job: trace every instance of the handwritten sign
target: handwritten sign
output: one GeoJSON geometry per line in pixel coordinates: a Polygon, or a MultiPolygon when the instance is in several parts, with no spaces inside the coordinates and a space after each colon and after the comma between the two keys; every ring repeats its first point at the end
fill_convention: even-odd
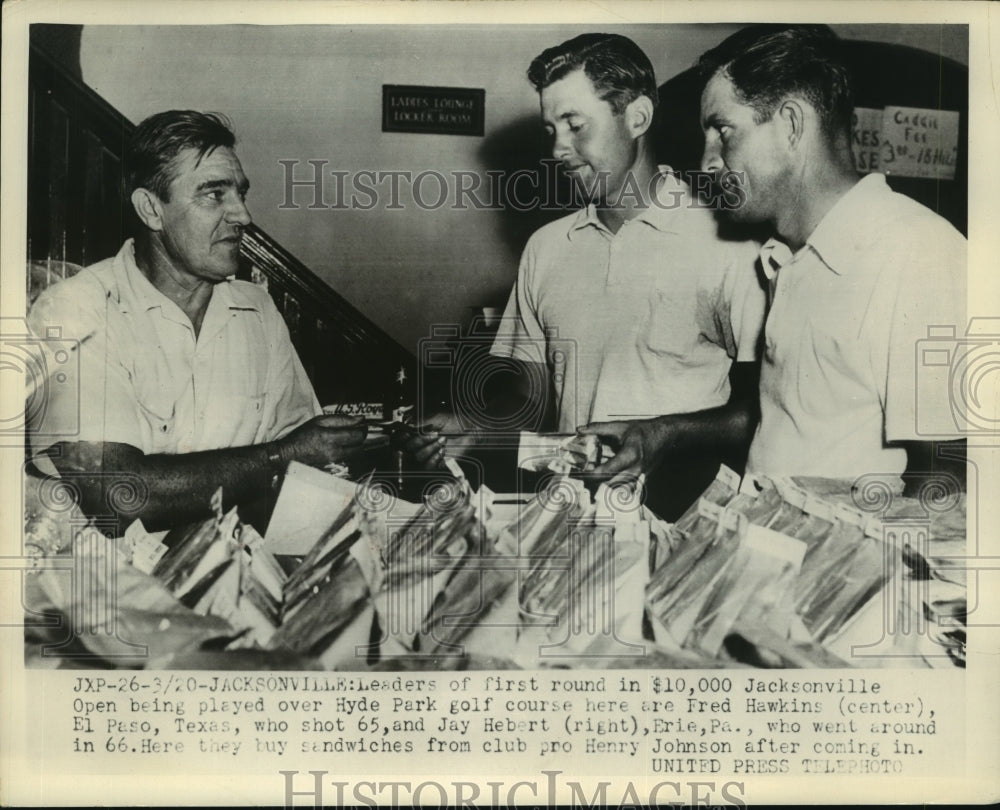
{"type": "Polygon", "coordinates": [[[383,105],[382,132],[401,132],[482,136],[484,132],[485,106],[485,91],[480,89],[396,85],[383,85],[383,105]]]}
{"type": "Polygon", "coordinates": [[[890,173],[910,177],[921,177],[954,180],[958,148],[959,113],[955,112],[888,106],[884,109],[882,126],[885,139],[890,146],[893,159],[887,169],[890,173]]]}
{"type": "Polygon", "coordinates": [[[883,110],[856,107],[853,122],[852,146],[856,169],[860,172],[882,172],[888,175],[953,181],[959,146],[958,137],[960,116],[959,112],[892,106],[888,106],[883,110]]]}

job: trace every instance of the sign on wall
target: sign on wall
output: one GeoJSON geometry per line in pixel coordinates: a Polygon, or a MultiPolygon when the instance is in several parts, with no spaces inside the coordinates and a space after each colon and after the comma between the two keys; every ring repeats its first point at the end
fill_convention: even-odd
{"type": "Polygon", "coordinates": [[[485,93],[484,89],[396,85],[383,85],[383,99],[382,132],[426,133],[482,136],[484,132],[485,106],[485,93]]]}
{"type": "Polygon", "coordinates": [[[857,170],[864,173],[879,172],[896,176],[950,180],[954,179],[959,146],[959,126],[960,116],[959,112],[892,106],[887,106],[884,110],[856,107],[854,114],[852,147],[857,170]]]}

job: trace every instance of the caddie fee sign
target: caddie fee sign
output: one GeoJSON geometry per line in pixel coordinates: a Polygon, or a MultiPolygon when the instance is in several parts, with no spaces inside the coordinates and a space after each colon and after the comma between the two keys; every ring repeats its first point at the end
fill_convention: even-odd
{"type": "Polygon", "coordinates": [[[888,175],[939,180],[954,180],[958,157],[960,117],[959,112],[892,106],[887,106],[883,109],[859,108],[854,109],[852,145],[856,169],[860,172],[881,172],[888,175]]]}
{"type": "Polygon", "coordinates": [[[485,104],[485,93],[484,89],[397,85],[383,85],[383,103],[382,132],[399,132],[482,136],[484,132],[485,104]]]}

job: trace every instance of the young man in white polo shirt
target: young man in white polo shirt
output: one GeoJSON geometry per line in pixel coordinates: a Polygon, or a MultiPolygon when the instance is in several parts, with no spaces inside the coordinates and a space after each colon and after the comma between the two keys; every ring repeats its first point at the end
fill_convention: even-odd
{"type": "MultiPolygon", "coordinates": [[[[700,60],[707,82],[702,98],[702,124],[706,137],[703,168],[738,184],[746,204],[728,214],[744,222],[768,222],[776,236],[762,248],[762,263],[771,288],[761,374],[760,421],[750,449],[747,470],[772,475],[809,475],[853,479],[865,474],[924,475],[948,466],[947,459],[917,433],[916,409],[945,422],[952,407],[947,386],[918,395],[916,349],[931,327],[964,325],[966,298],[966,240],[947,222],[927,208],[890,189],[881,174],[857,178],[850,147],[853,104],[848,72],[839,55],[839,40],[823,26],[755,26],[732,36],[700,60]]],[[[960,475],[965,469],[961,462],[951,465],[960,475]]]]}

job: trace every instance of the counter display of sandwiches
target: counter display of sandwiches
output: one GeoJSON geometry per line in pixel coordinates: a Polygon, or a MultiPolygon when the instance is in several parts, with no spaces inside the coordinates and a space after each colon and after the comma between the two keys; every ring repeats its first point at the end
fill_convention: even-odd
{"type": "Polygon", "coordinates": [[[966,495],[936,490],[918,499],[903,498],[882,481],[852,482],[815,479],[743,480],[726,467],[674,525],[661,520],[642,504],[642,481],[611,481],[592,491],[572,475],[577,458],[561,455],[538,490],[528,497],[494,494],[484,485],[476,489],[460,474],[428,486],[420,504],[396,500],[385,486],[369,478],[355,482],[296,464],[290,467],[265,537],[221,508],[221,493],[215,493],[211,519],[152,535],[137,524],[112,541],[90,524],[74,527],[60,550],[38,549],[39,566],[25,578],[27,665],[174,668],[327,670],[513,668],[964,666],[966,611],[966,495]]]}

